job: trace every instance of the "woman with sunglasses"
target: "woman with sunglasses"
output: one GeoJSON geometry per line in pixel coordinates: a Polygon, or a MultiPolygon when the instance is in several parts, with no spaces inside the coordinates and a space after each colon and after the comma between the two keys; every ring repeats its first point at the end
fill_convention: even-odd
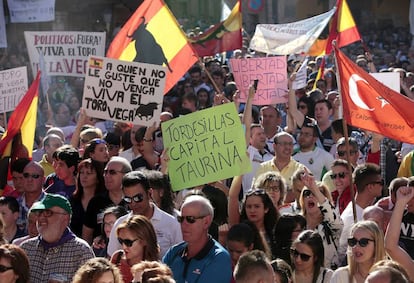
{"type": "Polygon", "coordinates": [[[121,272],[124,282],[131,282],[133,278],[131,271],[132,266],[144,260],[154,261],[159,260],[160,249],[157,243],[157,236],[151,223],[145,216],[139,215],[135,215],[120,224],[116,229],[116,233],[118,240],[122,247],[122,250],[116,252],[112,255],[111,262],[117,265],[121,272]]]}
{"type": "Polygon", "coordinates": [[[73,213],[72,215],[70,227],[75,234],[80,237],[82,236],[82,230],[84,222],[86,211],[89,203],[91,199],[95,196],[99,194],[103,194],[106,190],[103,177],[103,164],[100,163],[88,158],[80,162],[78,166],[78,172],[77,177],[76,188],[73,194],[69,199],[72,206],[73,213]]]}
{"type": "Polygon", "coordinates": [[[292,244],[290,251],[293,271],[293,282],[308,283],[329,283],[331,279],[333,272],[331,269],[324,267],[324,246],[322,238],[317,231],[306,230],[302,232],[292,244]]]}
{"type": "Polygon", "coordinates": [[[313,175],[307,171],[300,177],[305,186],[301,193],[299,202],[302,209],[302,213],[306,220],[306,228],[318,232],[322,237],[325,253],[325,257],[324,266],[334,269],[340,264],[337,249],[339,243],[339,239],[343,228],[343,223],[337,211],[333,206],[331,202],[331,196],[329,191],[326,186],[316,183],[313,175]]]}
{"type": "Polygon", "coordinates": [[[11,244],[5,244],[0,246],[0,282],[5,283],[28,283],[30,279],[29,266],[29,261],[27,256],[25,252],[18,246],[11,244]]]}
{"type": "Polygon", "coordinates": [[[329,171],[329,176],[333,183],[335,188],[331,193],[334,205],[338,208],[340,215],[344,211],[346,207],[351,200],[351,192],[350,188],[352,171],[350,172],[347,160],[339,159],[335,159],[331,167],[331,171],[329,171]]]}
{"type": "MultiPolygon", "coordinates": [[[[331,282],[334,283],[351,282],[360,283],[365,282],[371,268],[376,262],[386,259],[386,255],[384,245],[384,236],[382,231],[374,221],[361,221],[356,223],[352,226],[350,235],[348,239],[348,246],[347,259],[348,265],[337,269],[333,274],[331,282]]],[[[398,225],[398,232],[400,228],[398,225]]]]}
{"type": "Polygon", "coordinates": [[[414,275],[414,261],[410,256],[399,244],[401,225],[403,216],[406,212],[407,205],[411,208],[413,204],[414,192],[414,188],[410,186],[410,187],[405,186],[399,188],[396,193],[396,200],[392,214],[385,236],[385,247],[388,254],[393,260],[398,262],[404,267],[408,274],[411,281],[413,281],[414,275]]]}

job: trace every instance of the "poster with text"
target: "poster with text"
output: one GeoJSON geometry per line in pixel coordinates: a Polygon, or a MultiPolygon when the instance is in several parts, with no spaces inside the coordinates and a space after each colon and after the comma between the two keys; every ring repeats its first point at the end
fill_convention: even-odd
{"type": "Polygon", "coordinates": [[[82,77],[85,75],[88,63],[88,58],[90,55],[99,56],[104,56],[105,52],[105,32],[71,32],[57,31],[39,32],[24,32],[25,39],[31,65],[32,71],[34,78],[39,68],[39,54],[43,54],[45,63],[45,70],[48,76],[56,76],[60,75],[65,76],[82,77]]]}
{"type": "Polygon", "coordinates": [[[31,1],[23,0],[7,0],[8,6],[9,7],[10,21],[13,23],[23,23],[40,22],[55,21],[55,0],[29,0],[31,1]]]}
{"type": "Polygon", "coordinates": [[[241,102],[246,102],[248,94],[249,85],[252,84],[255,79],[258,79],[258,86],[253,103],[255,105],[267,105],[287,102],[287,64],[285,56],[273,56],[275,57],[252,58],[234,59],[230,59],[230,64],[234,77],[236,83],[240,91],[241,102]]]}
{"type": "Polygon", "coordinates": [[[85,109],[88,116],[108,120],[131,123],[137,125],[149,126],[158,121],[162,108],[166,72],[166,68],[161,66],[143,63],[120,61],[120,60],[91,56],[89,60],[87,72],[85,79],[82,107],[85,109]]]}
{"type": "Polygon", "coordinates": [[[234,103],[228,103],[192,113],[161,123],[162,128],[164,147],[168,149],[169,162],[168,165],[168,172],[173,190],[176,191],[197,186],[243,174],[251,171],[251,164],[246,153],[246,142],[243,128],[236,110],[234,103]]]}
{"type": "Polygon", "coordinates": [[[0,113],[9,112],[14,110],[20,101],[26,93],[28,89],[27,67],[19,67],[6,70],[0,71],[0,113]]]}

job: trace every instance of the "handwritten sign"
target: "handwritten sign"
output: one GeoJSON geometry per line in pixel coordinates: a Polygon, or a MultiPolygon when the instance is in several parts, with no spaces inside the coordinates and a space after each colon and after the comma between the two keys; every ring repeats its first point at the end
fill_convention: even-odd
{"type": "Polygon", "coordinates": [[[246,143],[242,126],[233,103],[225,104],[176,118],[162,123],[163,140],[165,148],[168,148],[168,152],[170,159],[168,166],[168,170],[173,190],[176,191],[243,174],[251,171],[251,167],[249,159],[246,153],[246,143]]]}
{"type": "Polygon", "coordinates": [[[25,0],[7,0],[8,4],[10,16],[10,21],[13,23],[21,23],[40,22],[44,22],[51,21],[55,20],[55,0],[33,0],[29,1],[25,0]]]}
{"type": "Polygon", "coordinates": [[[16,68],[0,71],[0,113],[8,112],[14,110],[27,91],[28,90],[27,67],[20,67],[16,68]]]}
{"type": "Polygon", "coordinates": [[[138,125],[152,125],[154,121],[158,121],[161,112],[165,82],[166,68],[158,65],[123,61],[101,57],[90,56],[84,87],[84,93],[82,102],[82,106],[88,115],[92,117],[115,121],[128,122],[138,125]]]}
{"type": "Polygon", "coordinates": [[[287,102],[286,91],[287,93],[287,64],[285,56],[274,56],[276,57],[256,58],[230,59],[230,63],[235,81],[240,91],[240,97],[242,102],[246,102],[248,94],[249,85],[252,84],[255,79],[259,79],[258,88],[253,103],[255,105],[267,105],[287,102]]]}
{"type": "Polygon", "coordinates": [[[43,54],[45,63],[45,70],[48,76],[56,76],[60,75],[78,77],[84,77],[88,63],[88,58],[90,55],[97,56],[104,56],[105,52],[105,32],[67,32],[61,31],[39,32],[26,32],[24,33],[34,78],[39,68],[39,54],[43,54]]]}

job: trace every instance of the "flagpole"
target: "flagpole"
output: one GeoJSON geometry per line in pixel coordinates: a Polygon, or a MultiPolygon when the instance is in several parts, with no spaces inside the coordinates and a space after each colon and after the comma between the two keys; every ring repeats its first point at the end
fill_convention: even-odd
{"type": "MultiPolygon", "coordinates": [[[[354,224],[355,223],[357,222],[357,214],[356,210],[355,193],[354,186],[352,178],[352,174],[348,175],[350,182],[350,190],[352,206],[354,224]]],[[[345,118],[343,116],[342,119],[342,123],[344,132],[345,144],[345,148],[346,156],[347,160],[350,160],[350,149],[348,131],[348,126],[345,118]]],[[[340,78],[338,68],[336,53],[335,49],[336,47],[336,43],[335,39],[332,43],[333,47],[334,45],[333,51],[335,56],[336,75],[338,91],[340,93],[340,97],[342,97],[341,88],[340,78]]],[[[348,170],[349,172],[353,172],[352,164],[348,161],[348,170]]],[[[342,98],[341,100],[341,108],[342,106],[342,98]]]]}
{"type": "Polygon", "coordinates": [[[210,73],[205,67],[205,66],[202,60],[199,56],[197,56],[198,60],[201,65],[202,68],[205,72],[213,86],[216,91],[217,94],[220,94],[221,92],[221,91],[218,87],[214,80],[213,79],[210,73]]]}

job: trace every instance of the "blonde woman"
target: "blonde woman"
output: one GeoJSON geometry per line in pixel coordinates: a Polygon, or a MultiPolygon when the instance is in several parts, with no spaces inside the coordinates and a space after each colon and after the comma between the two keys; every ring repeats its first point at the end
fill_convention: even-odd
{"type": "Polygon", "coordinates": [[[372,266],[379,261],[386,259],[386,255],[384,245],[384,236],[382,231],[374,221],[360,221],[352,226],[350,235],[348,239],[348,254],[347,252],[348,265],[340,268],[335,271],[332,277],[331,283],[363,283],[367,277],[372,266]]]}

